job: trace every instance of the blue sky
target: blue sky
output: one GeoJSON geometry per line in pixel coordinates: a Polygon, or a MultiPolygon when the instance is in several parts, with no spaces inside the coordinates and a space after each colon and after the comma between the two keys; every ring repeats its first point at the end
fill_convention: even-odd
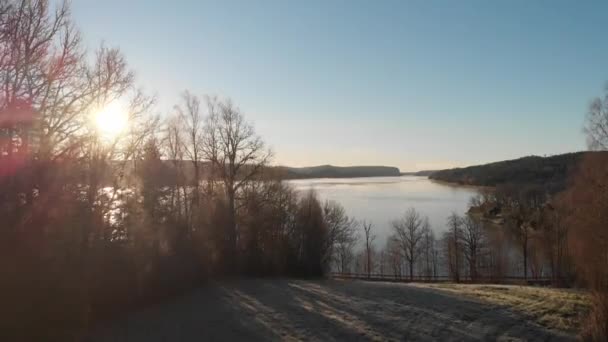
{"type": "Polygon", "coordinates": [[[137,73],[137,80],[145,89],[158,95],[158,112],[167,114],[186,88],[197,94],[213,94],[232,97],[275,152],[275,163],[295,166],[326,164],[343,165],[380,164],[397,166],[404,170],[452,167],[531,155],[546,155],[585,149],[582,123],[590,100],[601,93],[608,76],[608,50],[607,1],[266,1],[225,1],[77,0],[72,2],[73,15],[91,50],[103,40],[107,45],[120,47],[137,73]]]}

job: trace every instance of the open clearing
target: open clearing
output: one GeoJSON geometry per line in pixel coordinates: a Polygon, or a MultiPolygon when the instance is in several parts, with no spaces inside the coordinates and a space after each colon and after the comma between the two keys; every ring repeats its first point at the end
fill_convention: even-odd
{"type": "Polygon", "coordinates": [[[506,302],[492,304],[479,299],[460,295],[461,291],[393,283],[329,280],[239,279],[210,284],[190,294],[161,305],[119,319],[99,329],[90,337],[89,341],[221,341],[298,340],[331,341],[375,340],[444,341],[508,340],[563,341],[575,340],[573,334],[547,328],[530,319],[532,316],[505,306],[506,302]]]}
{"type": "Polygon", "coordinates": [[[582,291],[577,290],[559,289],[527,286],[507,285],[450,284],[417,284],[416,286],[441,290],[456,294],[478,299],[486,303],[508,307],[517,312],[524,315],[546,327],[574,333],[580,330],[582,321],[591,308],[588,294],[582,291]]]}

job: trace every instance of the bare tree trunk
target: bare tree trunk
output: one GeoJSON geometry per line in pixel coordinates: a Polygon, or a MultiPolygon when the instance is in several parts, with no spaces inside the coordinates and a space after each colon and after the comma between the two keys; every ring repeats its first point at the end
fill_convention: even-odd
{"type": "Polygon", "coordinates": [[[372,225],[373,224],[369,223],[363,222],[363,226],[365,235],[366,245],[366,251],[367,271],[367,275],[369,279],[371,276],[372,261],[371,257],[372,251],[373,246],[372,245],[374,240],[376,236],[375,235],[371,233],[372,225]]]}
{"type": "Polygon", "coordinates": [[[470,277],[472,281],[476,281],[477,279],[477,264],[476,251],[474,251],[471,253],[470,267],[469,271],[470,273],[470,277]]]}
{"type": "Polygon", "coordinates": [[[367,268],[368,278],[372,277],[371,276],[371,256],[369,252],[369,251],[365,254],[367,254],[367,268]]]}
{"type": "Polygon", "coordinates": [[[228,243],[226,252],[227,252],[227,268],[229,272],[236,272],[237,262],[237,244],[236,221],[235,192],[229,187],[227,192],[228,202],[228,224],[227,231],[228,239],[227,243],[228,243]]]}
{"type": "Polygon", "coordinates": [[[454,247],[453,245],[454,261],[455,266],[454,273],[454,278],[455,282],[459,282],[459,269],[460,271],[459,264],[459,258],[458,237],[457,232],[458,231],[454,230],[454,235],[453,239],[454,247]]]}
{"type": "MultiPolygon", "coordinates": [[[[200,197],[200,192],[199,188],[200,184],[200,164],[198,160],[193,160],[194,174],[194,189],[193,204],[193,208],[199,209],[200,197]]],[[[199,158],[195,157],[195,159],[199,158]]]]}
{"type": "Polygon", "coordinates": [[[523,252],[523,263],[524,279],[527,279],[527,268],[528,262],[527,264],[528,255],[528,251],[527,244],[528,246],[528,241],[527,237],[523,240],[522,244],[523,252]]]}
{"type": "Polygon", "coordinates": [[[410,280],[414,281],[413,280],[413,267],[414,263],[413,261],[413,257],[410,257],[409,264],[409,268],[410,280]]]}
{"type": "Polygon", "coordinates": [[[437,255],[437,251],[435,250],[433,250],[432,261],[433,273],[433,277],[436,278],[437,276],[437,264],[438,260],[437,255]]]}

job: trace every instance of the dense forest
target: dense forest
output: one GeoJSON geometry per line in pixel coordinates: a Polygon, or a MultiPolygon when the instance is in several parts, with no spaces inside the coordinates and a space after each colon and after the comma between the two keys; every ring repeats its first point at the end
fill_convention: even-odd
{"type": "Polygon", "coordinates": [[[95,322],[197,286],[211,278],[238,275],[319,277],[327,271],[337,246],[346,240],[353,224],[338,203],[320,202],[314,192],[298,193],[271,173],[272,152],[230,99],[184,93],[176,108],[162,118],[154,114],[155,98],[141,90],[121,50],[102,44],[91,54],[86,52],[81,35],[71,18],[68,2],[52,7],[47,0],[0,0],[0,234],[0,303],[0,340],[78,340],[95,322]],[[124,126],[118,125],[124,112],[124,126]]]}
{"type": "Polygon", "coordinates": [[[430,179],[466,185],[494,187],[501,184],[544,185],[550,192],[554,193],[564,189],[585,156],[592,154],[603,154],[607,152],[594,151],[584,152],[570,153],[546,157],[534,156],[529,156],[516,159],[460,168],[449,169],[432,172],[429,176],[430,179]]]}

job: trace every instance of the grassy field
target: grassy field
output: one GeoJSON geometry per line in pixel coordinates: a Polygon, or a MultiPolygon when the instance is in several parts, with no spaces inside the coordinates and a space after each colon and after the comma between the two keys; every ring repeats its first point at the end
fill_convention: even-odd
{"type": "MultiPolygon", "coordinates": [[[[412,284],[342,280],[248,279],[218,281],[178,298],[115,320],[95,329],[86,340],[91,342],[178,341],[416,341],[576,341],[576,334],[542,326],[528,315],[512,309],[513,305],[541,315],[546,322],[562,322],[546,312],[576,301],[561,292],[542,289],[540,294],[534,294],[533,289],[521,291],[510,287],[481,287],[476,292],[474,287],[445,286],[441,289],[423,288],[412,284]],[[485,293],[504,304],[498,305],[465,296],[459,293],[485,293]],[[556,302],[553,309],[538,309],[532,303],[522,304],[539,295],[536,306],[544,307],[543,301],[556,302]],[[518,299],[505,297],[504,292],[515,292],[518,299]]],[[[575,304],[572,310],[564,309],[564,313],[579,310],[575,304]]],[[[565,320],[567,326],[572,327],[571,321],[565,320]]]]}
{"type": "Polygon", "coordinates": [[[590,305],[588,294],[583,291],[567,289],[560,289],[528,286],[506,285],[455,284],[416,284],[415,286],[435,289],[458,295],[474,298],[486,303],[507,307],[527,316],[531,319],[548,328],[578,333],[583,319],[589,311],[590,305]]]}

